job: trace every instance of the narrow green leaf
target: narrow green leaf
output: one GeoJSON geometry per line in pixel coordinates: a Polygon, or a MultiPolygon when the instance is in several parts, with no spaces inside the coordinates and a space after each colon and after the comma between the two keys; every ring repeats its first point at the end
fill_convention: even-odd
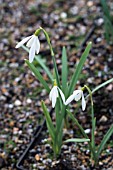
{"type": "MultiPolygon", "coordinates": [[[[44,63],[40,56],[41,55],[35,55],[35,58],[41,67],[44,69],[51,81],[53,81],[53,77],[50,71],[46,65],[44,63]]],[[[29,52],[29,49],[23,45],[22,48],[28,52],[29,52]]]]}
{"type": "Polygon", "coordinates": [[[68,71],[67,58],[66,49],[67,48],[63,47],[62,52],[62,89],[65,95],[66,95],[68,91],[66,90],[68,90],[67,83],[68,71]]]}
{"type": "Polygon", "coordinates": [[[108,7],[107,2],[106,0],[101,0],[100,3],[101,1],[102,8],[104,13],[109,20],[111,20],[110,11],[108,7]]]}
{"type": "Polygon", "coordinates": [[[84,139],[76,138],[71,138],[73,139],[69,139],[65,141],[63,141],[67,143],[68,142],[87,142],[91,140],[89,139],[82,138],[84,139]]]}
{"type": "MultiPolygon", "coordinates": [[[[58,142],[58,146],[61,147],[62,144],[63,132],[64,123],[62,119],[62,122],[59,127],[59,129],[57,129],[56,133],[56,137],[58,142]]],[[[59,117],[59,119],[60,119],[60,118],[59,117]]]]}
{"type": "Polygon", "coordinates": [[[98,158],[100,154],[102,151],[102,150],[109,139],[110,137],[113,133],[113,124],[109,130],[108,130],[100,144],[98,148],[97,154],[97,158],[98,158]]]}
{"type": "Polygon", "coordinates": [[[41,103],[41,104],[44,114],[46,118],[46,121],[49,132],[53,140],[55,139],[55,129],[51,119],[50,115],[44,102],[43,100],[41,103]]]}
{"type": "Polygon", "coordinates": [[[79,64],[78,64],[76,69],[72,77],[71,82],[69,88],[68,96],[72,93],[74,89],[79,77],[82,70],[84,64],[86,60],[88,55],[89,55],[90,50],[92,46],[92,44],[90,41],[87,46],[80,59],[79,64]]]}
{"type": "MultiPolygon", "coordinates": [[[[92,95],[94,93],[103,87],[107,85],[112,82],[113,82],[113,78],[110,79],[99,85],[94,89],[92,91],[92,95]]],[[[88,94],[88,96],[89,96],[89,95],[88,94]]]]}
{"type": "Polygon", "coordinates": [[[60,99],[58,97],[57,100],[55,107],[56,119],[56,130],[59,129],[59,124],[60,114],[61,116],[60,111],[60,99]]]}
{"type": "Polygon", "coordinates": [[[112,29],[113,31],[113,26],[111,21],[105,16],[104,15],[104,20],[105,34],[106,38],[108,42],[109,42],[112,37],[113,39],[113,33],[112,29]]]}
{"type": "MultiPolygon", "coordinates": [[[[96,118],[94,118],[94,116],[92,116],[92,147],[93,147],[93,149],[95,150],[95,126],[96,126],[96,118]]],[[[93,114],[94,115],[94,114],[93,114]]]]}
{"type": "Polygon", "coordinates": [[[26,63],[31,70],[35,75],[36,77],[42,84],[48,93],[49,91],[50,93],[50,89],[46,82],[43,78],[39,71],[38,72],[38,68],[37,70],[36,67],[31,63],[27,60],[25,60],[26,63]]]}
{"type": "Polygon", "coordinates": [[[58,97],[57,102],[55,107],[56,119],[56,134],[55,139],[58,143],[58,146],[61,147],[62,143],[63,129],[64,125],[63,127],[63,121],[62,123],[63,119],[61,122],[62,116],[61,109],[62,105],[61,107],[61,101],[58,97]]]}

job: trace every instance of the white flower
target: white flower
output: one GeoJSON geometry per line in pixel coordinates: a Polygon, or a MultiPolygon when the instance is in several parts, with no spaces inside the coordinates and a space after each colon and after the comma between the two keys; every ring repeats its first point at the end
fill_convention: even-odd
{"type": "Polygon", "coordinates": [[[35,53],[38,54],[40,49],[40,43],[38,37],[38,35],[37,37],[34,33],[34,35],[29,36],[25,38],[17,44],[15,48],[19,48],[20,47],[27,42],[27,45],[26,46],[30,48],[29,55],[29,62],[31,63],[33,60],[35,56],[35,53]]]}
{"type": "Polygon", "coordinates": [[[75,101],[77,101],[81,99],[82,97],[82,110],[84,111],[86,107],[86,104],[83,92],[82,90],[75,90],[71,96],[66,100],[65,105],[68,105],[71,101],[75,99],[75,101]]]}
{"type": "Polygon", "coordinates": [[[50,92],[49,97],[50,101],[52,101],[52,108],[54,108],[57,100],[57,98],[59,95],[58,94],[58,90],[59,92],[61,97],[64,104],[65,104],[65,98],[63,93],[59,87],[55,85],[55,87],[54,85],[50,92]]]}

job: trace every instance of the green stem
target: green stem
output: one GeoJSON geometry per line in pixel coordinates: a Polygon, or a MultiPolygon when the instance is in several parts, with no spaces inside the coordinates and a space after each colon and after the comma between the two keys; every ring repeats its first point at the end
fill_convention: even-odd
{"type": "Polygon", "coordinates": [[[55,73],[55,77],[57,82],[58,87],[61,88],[60,83],[60,81],[57,67],[55,59],[55,56],[53,54],[52,58],[54,66],[55,73]]]}
{"type": "Polygon", "coordinates": [[[48,33],[41,27],[40,26],[40,30],[42,30],[46,38],[50,49],[53,62],[54,66],[55,74],[57,82],[58,87],[60,88],[60,81],[57,67],[55,59],[55,57],[52,46],[50,40],[48,33]]]}
{"type": "MultiPolygon", "coordinates": [[[[94,109],[93,104],[92,93],[89,87],[85,85],[84,87],[88,90],[90,96],[91,102],[91,114],[92,122],[92,126],[91,139],[92,146],[94,151],[95,151],[95,128],[96,118],[94,116],[94,109]]],[[[93,155],[92,154],[92,156],[93,156],[93,155]]]]}

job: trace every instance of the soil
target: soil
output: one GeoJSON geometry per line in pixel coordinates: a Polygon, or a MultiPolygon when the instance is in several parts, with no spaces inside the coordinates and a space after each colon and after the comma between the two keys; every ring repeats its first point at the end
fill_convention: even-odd
{"type": "MultiPolygon", "coordinates": [[[[92,1],[90,0],[70,0],[40,0],[36,1],[28,0],[19,1],[8,0],[6,1],[0,0],[0,8],[1,14],[0,19],[1,23],[0,32],[0,54],[1,52],[0,61],[0,170],[16,170],[16,164],[33,137],[33,133],[38,125],[44,120],[40,100],[44,100],[49,109],[51,109],[51,103],[48,98],[48,94],[43,89],[43,88],[33,75],[26,65],[23,59],[28,58],[28,53],[21,49],[15,49],[16,43],[23,38],[32,34],[40,25],[49,32],[51,39],[52,46],[54,47],[55,55],[59,71],[61,73],[61,51],[63,46],[66,46],[69,64],[70,74],[71,75],[74,69],[74,65],[78,62],[81,55],[88,41],[92,41],[93,45],[92,49],[83,69],[80,80],[77,84],[77,87],[87,84],[92,90],[101,83],[113,77],[113,42],[107,42],[104,35],[105,33],[103,22],[103,15],[101,5],[99,0],[92,1]]],[[[73,170],[77,169],[88,170],[92,169],[113,170],[113,137],[112,135],[100,157],[99,164],[97,167],[92,167],[88,149],[83,148],[88,144],[75,144],[63,145],[60,158],[56,161],[51,159],[52,152],[50,146],[43,144],[43,138],[40,144],[35,144],[34,148],[32,148],[28,156],[24,161],[23,166],[30,170],[43,169],[68,169],[73,170]]],[[[113,122],[113,82],[101,89],[93,95],[95,115],[97,122],[97,126],[95,134],[96,140],[96,144],[98,145],[105,133],[113,122]]],[[[49,49],[45,38],[42,33],[39,38],[41,42],[41,50],[40,54],[44,61],[45,61],[51,70],[53,66],[49,49]]],[[[87,101],[87,108],[85,112],[81,112],[81,108],[77,111],[76,116],[85,129],[91,130],[90,122],[89,103],[87,101]]],[[[73,136],[80,136],[77,127],[73,124],[70,125],[74,127],[73,136]]],[[[43,76],[48,83],[49,84],[47,76],[38,64],[38,66],[43,76]]],[[[112,9],[113,4],[112,0],[107,0],[110,9],[112,9]]],[[[77,105],[73,102],[72,108],[74,112],[77,105]]],[[[64,132],[70,135],[70,130],[64,132]]],[[[48,138],[47,133],[45,133],[46,138],[48,138]]],[[[88,135],[90,136],[90,131],[88,135]]]]}

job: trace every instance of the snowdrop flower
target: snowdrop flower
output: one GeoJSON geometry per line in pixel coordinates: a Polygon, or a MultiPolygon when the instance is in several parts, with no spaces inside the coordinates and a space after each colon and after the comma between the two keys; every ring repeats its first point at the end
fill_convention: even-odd
{"type": "Polygon", "coordinates": [[[55,79],[54,84],[54,85],[50,92],[49,97],[50,101],[52,101],[52,108],[54,108],[57,100],[57,97],[59,97],[58,91],[59,92],[63,102],[65,105],[65,97],[63,93],[59,87],[57,86],[56,81],[55,79]]]}
{"type": "Polygon", "coordinates": [[[32,63],[35,56],[35,53],[38,54],[40,49],[40,43],[38,37],[40,30],[39,28],[38,30],[36,30],[35,34],[27,37],[25,38],[17,44],[15,48],[19,48],[20,47],[27,42],[27,45],[26,46],[30,48],[29,55],[29,62],[32,63]]]}
{"type": "Polygon", "coordinates": [[[71,101],[75,99],[75,101],[79,101],[82,97],[82,110],[84,111],[86,107],[86,104],[83,92],[83,90],[75,90],[71,96],[66,100],[65,105],[68,105],[71,101]]]}

